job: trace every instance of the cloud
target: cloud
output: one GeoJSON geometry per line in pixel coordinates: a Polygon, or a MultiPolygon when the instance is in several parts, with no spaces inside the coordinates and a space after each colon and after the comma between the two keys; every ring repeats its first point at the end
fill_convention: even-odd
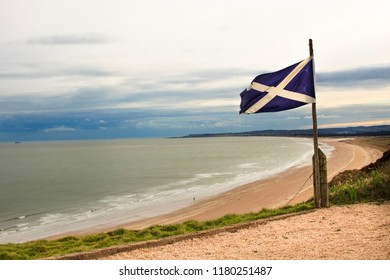
{"type": "MultiPolygon", "coordinates": [[[[328,119],[341,118],[341,116],[337,115],[329,115],[319,114],[321,115],[317,115],[317,119],[328,119]]],[[[303,118],[308,119],[312,119],[312,118],[311,114],[310,116],[306,116],[303,118]]]]}
{"type": "Polygon", "coordinates": [[[82,77],[86,78],[95,77],[110,77],[120,75],[120,73],[116,73],[105,69],[98,69],[97,67],[79,66],[73,66],[71,67],[58,65],[58,63],[53,63],[50,65],[39,64],[35,63],[26,65],[21,69],[14,68],[13,70],[0,71],[0,79],[38,79],[51,78],[82,77]]]}
{"type": "MultiPolygon", "coordinates": [[[[319,109],[320,114],[318,116],[318,126],[322,128],[331,127],[344,127],[349,126],[370,125],[374,125],[389,124],[390,114],[389,105],[383,104],[379,105],[375,104],[374,105],[367,104],[358,106],[354,105],[346,105],[346,106],[323,108],[319,109]]],[[[306,115],[307,120],[311,119],[311,116],[306,115]]],[[[312,124],[308,124],[305,128],[310,128],[312,124]]]]}
{"type": "MultiPolygon", "coordinates": [[[[135,127],[138,128],[149,128],[160,129],[165,127],[166,128],[167,126],[168,125],[160,120],[143,120],[145,121],[140,121],[135,124],[135,127]]],[[[172,127],[172,125],[169,126],[172,127]]]]}
{"type": "MultiPolygon", "coordinates": [[[[59,92],[52,95],[46,92],[30,93],[23,95],[0,97],[0,114],[42,113],[57,112],[78,112],[96,110],[108,108],[116,108],[121,99],[120,97],[116,96],[115,88],[111,87],[84,87],[79,89],[59,92]]],[[[132,96],[127,96],[122,98],[128,99],[132,96]]]]}
{"type": "Polygon", "coordinates": [[[290,120],[298,120],[302,118],[298,116],[291,117],[293,116],[290,116],[285,119],[290,120]]]}
{"type": "MultiPolygon", "coordinates": [[[[0,141],[11,140],[38,139],[80,139],[138,137],[162,137],[179,136],[197,133],[213,133],[236,132],[269,129],[289,129],[312,128],[311,115],[309,118],[310,106],[302,106],[301,108],[272,114],[238,115],[237,110],[223,111],[207,110],[201,111],[175,108],[177,109],[163,110],[156,108],[123,110],[125,109],[102,109],[69,111],[53,110],[49,112],[43,112],[11,114],[3,113],[0,118],[0,131],[8,136],[0,136],[0,141]],[[294,122],[293,128],[290,123],[294,122]],[[286,121],[289,117],[290,121],[286,121]]],[[[323,108],[318,111],[318,121],[319,127],[334,127],[346,125],[377,124],[387,124],[390,119],[389,107],[385,105],[374,106],[369,104],[364,106],[348,106],[333,108],[323,108]]]]}
{"type": "MultiPolygon", "coordinates": [[[[303,117],[301,116],[289,116],[285,119],[289,120],[293,120],[308,119],[312,119],[312,117],[311,115],[307,115],[303,117]]],[[[321,115],[317,115],[317,119],[328,119],[341,118],[340,116],[336,115],[329,115],[319,114],[321,115]]]]}
{"type": "MultiPolygon", "coordinates": [[[[68,137],[91,138],[170,136],[177,136],[195,133],[239,132],[252,130],[305,128],[311,126],[310,106],[275,114],[261,114],[254,116],[239,116],[240,92],[257,73],[243,72],[234,69],[174,72],[155,70],[148,73],[123,69],[111,71],[98,67],[94,68],[90,65],[71,65],[63,63],[58,65],[44,63],[32,64],[23,63],[17,70],[26,78],[26,86],[36,82],[45,86],[46,80],[36,80],[44,76],[60,78],[52,81],[56,88],[41,88],[35,91],[31,90],[23,94],[8,94],[0,95],[0,131],[12,134],[27,135],[42,134],[35,139],[68,137]],[[37,72],[34,77],[34,68],[37,72]]],[[[318,107],[318,115],[319,125],[335,125],[345,123],[373,122],[390,119],[388,103],[381,106],[364,106],[360,104],[346,107],[337,100],[338,106],[326,107],[318,107]]],[[[332,84],[332,79],[338,75],[329,75],[322,83],[326,82],[332,84]]],[[[383,77],[374,71],[367,71],[371,73],[368,77],[383,77]]],[[[348,90],[353,96],[348,100],[355,100],[356,92],[348,90]]],[[[10,76],[10,72],[4,72],[3,80],[10,76]]],[[[15,84],[23,84],[22,80],[16,79],[15,84]]],[[[373,80],[363,79],[368,85],[373,80]]],[[[340,71],[335,73],[346,73],[349,71],[340,71]]],[[[367,95],[366,89],[361,93],[367,95]]]]}
{"type": "Polygon", "coordinates": [[[67,132],[76,131],[76,129],[68,127],[66,127],[63,125],[55,127],[52,128],[44,129],[44,132],[67,132]]]}
{"type": "Polygon", "coordinates": [[[339,123],[335,123],[320,125],[319,128],[329,128],[344,127],[363,126],[373,126],[386,125],[390,125],[390,119],[383,119],[383,120],[363,121],[356,121],[339,123]]]}
{"type": "Polygon", "coordinates": [[[80,35],[59,35],[40,37],[35,37],[27,39],[27,44],[32,45],[95,45],[108,44],[113,43],[113,39],[105,35],[89,34],[82,34],[80,35]]]}
{"type": "Polygon", "coordinates": [[[223,127],[245,127],[245,125],[242,125],[240,119],[225,119],[216,122],[209,127],[212,127],[220,128],[223,127]]]}
{"type": "Polygon", "coordinates": [[[365,67],[347,70],[328,72],[322,72],[316,73],[316,79],[317,83],[321,86],[332,87],[341,87],[367,86],[367,85],[375,87],[390,86],[390,66],[377,66],[373,67],[365,67]]]}

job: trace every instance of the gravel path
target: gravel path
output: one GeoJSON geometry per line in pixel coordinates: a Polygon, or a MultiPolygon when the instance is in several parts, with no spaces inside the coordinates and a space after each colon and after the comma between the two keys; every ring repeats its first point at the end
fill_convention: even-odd
{"type": "Polygon", "coordinates": [[[234,232],[224,232],[214,235],[180,241],[175,243],[152,248],[137,249],[132,251],[112,255],[104,259],[146,259],[159,260],[178,259],[182,260],[231,259],[330,259],[338,260],[377,259],[390,260],[390,202],[378,205],[374,204],[361,204],[324,209],[320,209],[310,213],[273,221],[234,232]]]}

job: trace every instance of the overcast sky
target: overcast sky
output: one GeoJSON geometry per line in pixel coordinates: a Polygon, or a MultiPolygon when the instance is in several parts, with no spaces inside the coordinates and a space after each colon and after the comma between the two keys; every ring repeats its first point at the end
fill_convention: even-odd
{"type": "Polygon", "coordinates": [[[320,127],[390,124],[390,1],[384,0],[359,1],[273,0],[166,0],[162,1],[140,0],[0,0],[0,141],[13,141],[20,140],[179,136],[192,133],[232,132],[268,129],[295,129],[311,127],[311,105],[283,112],[251,115],[239,115],[240,93],[258,74],[276,71],[308,57],[308,39],[312,38],[314,42],[318,120],[320,127]]]}

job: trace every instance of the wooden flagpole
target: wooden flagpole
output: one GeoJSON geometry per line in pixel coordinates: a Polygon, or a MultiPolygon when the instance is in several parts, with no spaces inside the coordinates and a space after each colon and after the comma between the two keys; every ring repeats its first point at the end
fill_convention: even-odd
{"type": "MultiPolygon", "coordinates": [[[[321,207],[321,198],[320,181],[321,183],[320,176],[319,151],[318,146],[318,136],[317,121],[316,106],[316,102],[315,102],[313,103],[312,104],[312,108],[313,130],[313,137],[314,147],[313,166],[314,188],[314,206],[317,208],[321,207]]],[[[310,56],[313,57],[314,55],[312,39],[309,39],[309,44],[310,56]]],[[[313,66],[313,73],[314,71],[314,64],[313,66]]],[[[314,90],[315,92],[315,88],[314,86],[314,90]]],[[[315,74],[314,72],[313,75],[315,74]]]]}

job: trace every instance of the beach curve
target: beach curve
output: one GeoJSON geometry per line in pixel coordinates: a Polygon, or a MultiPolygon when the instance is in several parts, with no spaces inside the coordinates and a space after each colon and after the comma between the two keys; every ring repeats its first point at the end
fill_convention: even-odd
{"type": "MultiPolygon", "coordinates": [[[[133,230],[143,229],[156,224],[167,224],[178,223],[190,220],[204,221],[218,218],[224,215],[233,213],[240,214],[251,212],[256,212],[264,208],[276,208],[294,204],[308,200],[313,196],[313,186],[310,177],[312,173],[312,166],[305,166],[303,167],[296,167],[268,178],[249,183],[223,193],[198,201],[194,201],[192,205],[175,211],[170,213],[124,224],[114,227],[107,227],[106,230],[112,230],[116,228],[123,228],[133,230]]],[[[338,138],[328,138],[319,140],[334,147],[331,157],[328,158],[328,178],[329,180],[339,173],[345,170],[359,169],[375,161],[381,157],[383,152],[377,149],[366,146],[358,145],[353,142],[338,138]]],[[[103,230],[102,229],[92,229],[76,233],[81,234],[95,233],[103,230]]]]}

